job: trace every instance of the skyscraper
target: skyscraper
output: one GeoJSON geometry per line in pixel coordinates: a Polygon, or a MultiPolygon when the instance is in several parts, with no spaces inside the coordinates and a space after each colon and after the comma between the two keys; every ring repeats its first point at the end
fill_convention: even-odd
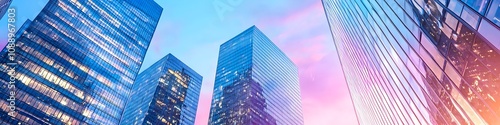
{"type": "Polygon", "coordinates": [[[163,9],[152,0],[137,1],[133,0],[118,0],[114,1],[98,0],[79,1],[55,0],[50,0],[35,19],[24,24],[17,33],[15,44],[15,55],[13,61],[9,60],[11,55],[9,46],[3,49],[0,54],[0,81],[1,87],[0,112],[0,124],[104,124],[111,125],[118,124],[133,83],[139,70],[163,9]],[[12,62],[16,63],[14,76],[16,80],[10,79],[8,72],[12,62]],[[14,102],[15,112],[10,116],[10,105],[14,102]],[[8,100],[13,91],[15,101],[8,100]],[[11,88],[11,83],[16,86],[11,88]]]}
{"type": "Polygon", "coordinates": [[[268,125],[277,124],[298,125],[303,123],[301,101],[300,90],[297,67],[293,63],[279,48],[256,27],[253,26],[221,45],[219,53],[214,89],[209,122],[210,125],[249,124],[264,124],[268,125]]]}
{"type": "Polygon", "coordinates": [[[125,125],[147,124],[152,125],[164,124],[167,125],[193,125],[195,120],[202,80],[202,76],[197,73],[171,54],[169,54],[158,61],[139,74],[133,86],[133,90],[125,109],[122,120],[120,124],[125,125]]]}
{"type": "Polygon", "coordinates": [[[10,4],[11,4],[12,0],[4,0],[0,1],[0,19],[2,19],[5,14],[6,13],[8,9],[10,4]]]}
{"type": "Polygon", "coordinates": [[[500,41],[500,13],[499,8],[500,0],[322,0],[343,69],[356,110],[359,122],[364,124],[500,124],[500,41]]]}

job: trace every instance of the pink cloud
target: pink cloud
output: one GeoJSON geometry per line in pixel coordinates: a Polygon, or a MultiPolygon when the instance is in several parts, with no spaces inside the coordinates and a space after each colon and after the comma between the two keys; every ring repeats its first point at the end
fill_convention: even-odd
{"type": "Polygon", "coordinates": [[[357,124],[356,118],[349,94],[337,56],[326,19],[321,2],[321,1],[299,10],[284,17],[267,20],[259,23],[264,31],[267,29],[277,29],[281,32],[273,37],[269,35],[274,42],[285,52],[298,67],[301,86],[301,91],[303,103],[303,112],[305,123],[307,125],[357,124]]]}
{"type": "MultiPolygon", "coordinates": [[[[306,125],[325,125],[340,124],[345,125],[358,124],[340,65],[337,59],[337,55],[335,48],[324,13],[321,0],[306,7],[291,11],[289,14],[272,16],[270,18],[260,19],[256,24],[275,44],[284,51],[299,68],[299,77],[301,85],[302,104],[304,120],[306,125]]],[[[203,93],[200,97],[199,105],[206,108],[199,107],[197,115],[196,125],[206,125],[208,122],[209,108],[205,105],[210,105],[211,99],[211,93],[203,93]]]]}
{"type": "Polygon", "coordinates": [[[212,94],[201,93],[200,95],[200,99],[198,103],[197,113],[196,118],[195,125],[207,125],[208,123],[209,116],[210,112],[210,108],[212,96],[212,94]],[[207,107],[208,105],[208,109],[207,107]]]}

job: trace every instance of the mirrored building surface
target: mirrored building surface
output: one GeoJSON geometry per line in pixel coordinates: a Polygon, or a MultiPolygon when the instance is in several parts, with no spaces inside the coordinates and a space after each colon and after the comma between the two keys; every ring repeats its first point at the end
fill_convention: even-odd
{"type": "Polygon", "coordinates": [[[295,125],[299,125],[303,124],[300,90],[297,67],[293,63],[279,48],[256,27],[253,26],[220,46],[215,82],[209,121],[209,125],[274,125],[278,124],[295,125]]]}
{"type": "Polygon", "coordinates": [[[113,1],[101,0],[70,1],[66,0],[50,0],[36,18],[32,21],[27,21],[17,33],[15,44],[15,60],[9,60],[10,56],[8,47],[4,48],[0,53],[0,124],[26,124],[30,125],[49,124],[97,124],[116,125],[122,117],[124,107],[134,81],[139,70],[163,9],[152,0],[137,1],[133,0],[117,0],[113,1]],[[8,115],[12,101],[7,100],[11,92],[15,93],[15,112],[12,116],[8,115]],[[8,70],[15,67],[13,88],[9,87],[11,81],[8,70]],[[15,66],[7,64],[15,62],[15,66]]]}
{"type": "Polygon", "coordinates": [[[500,0],[323,0],[324,7],[334,40],[355,107],[360,124],[475,124],[479,125],[490,124],[500,124],[500,23],[500,0]]]}
{"type": "Polygon", "coordinates": [[[202,76],[197,73],[181,61],[171,54],[169,54],[158,61],[139,74],[132,88],[132,92],[125,109],[122,120],[119,124],[124,125],[136,125],[140,124],[147,125],[157,125],[161,124],[168,125],[194,125],[198,103],[202,82],[202,76]]]}

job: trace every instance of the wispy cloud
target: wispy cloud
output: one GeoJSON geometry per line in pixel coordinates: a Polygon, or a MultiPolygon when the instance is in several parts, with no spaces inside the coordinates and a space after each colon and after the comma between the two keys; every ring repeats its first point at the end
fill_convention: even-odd
{"type": "Polygon", "coordinates": [[[303,103],[303,109],[305,124],[314,125],[349,124],[357,124],[356,119],[344,79],[340,65],[338,61],[334,46],[322,7],[321,1],[318,1],[283,17],[275,18],[259,22],[263,30],[275,31],[268,35],[296,64],[299,68],[299,73],[303,103]]]}

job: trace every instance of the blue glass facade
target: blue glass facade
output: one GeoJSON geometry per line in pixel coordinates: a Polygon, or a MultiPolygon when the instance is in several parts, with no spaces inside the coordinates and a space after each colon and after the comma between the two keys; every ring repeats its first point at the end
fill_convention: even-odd
{"type": "Polygon", "coordinates": [[[210,125],[250,124],[267,125],[277,124],[296,125],[303,124],[300,89],[297,67],[293,63],[279,48],[256,27],[253,26],[220,46],[215,82],[209,121],[210,125]]]}
{"type": "Polygon", "coordinates": [[[499,10],[500,0],[322,0],[343,69],[356,110],[360,124],[476,124],[480,125],[489,124],[500,124],[500,43],[499,10]]]}
{"type": "Polygon", "coordinates": [[[6,13],[8,9],[10,4],[11,4],[12,0],[4,0],[0,1],[0,19],[4,18],[3,17],[6,13]]]}
{"type": "Polygon", "coordinates": [[[111,125],[118,124],[121,118],[125,104],[150,42],[163,9],[152,0],[135,1],[131,0],[118,0],[114,1],[98,0],[73,1],[61,0],[50,0],[36,18],[32,21],[27,21],[17,33],[15,52],[16,74],[12,75],[16,78],[13,89],[8,87],[10,80],[7,71],[11,67],[5,63],[9,63],[8,47],[3,49],[0,54],[0,96],[0,124],[28,124],[32,125],[43,124],[104,124],[111,125]],[[8,106],[10,102],[8,98],[10,92],[15,92],[15,103],[16,111],[12,118],[6,113],[10,111],[8,106]]]}
{"type": "Polygon", "coordinates": [[[169,54],[139,74],[133,86],[133,90],[130,97],[124,112],[122,120],[120,124],[125,125],[134,125],[138,124],[151,125],[165,124],[166,125],[194,125],[202,81],[202,76],[197,73],[171,54],[169,54]]]}

